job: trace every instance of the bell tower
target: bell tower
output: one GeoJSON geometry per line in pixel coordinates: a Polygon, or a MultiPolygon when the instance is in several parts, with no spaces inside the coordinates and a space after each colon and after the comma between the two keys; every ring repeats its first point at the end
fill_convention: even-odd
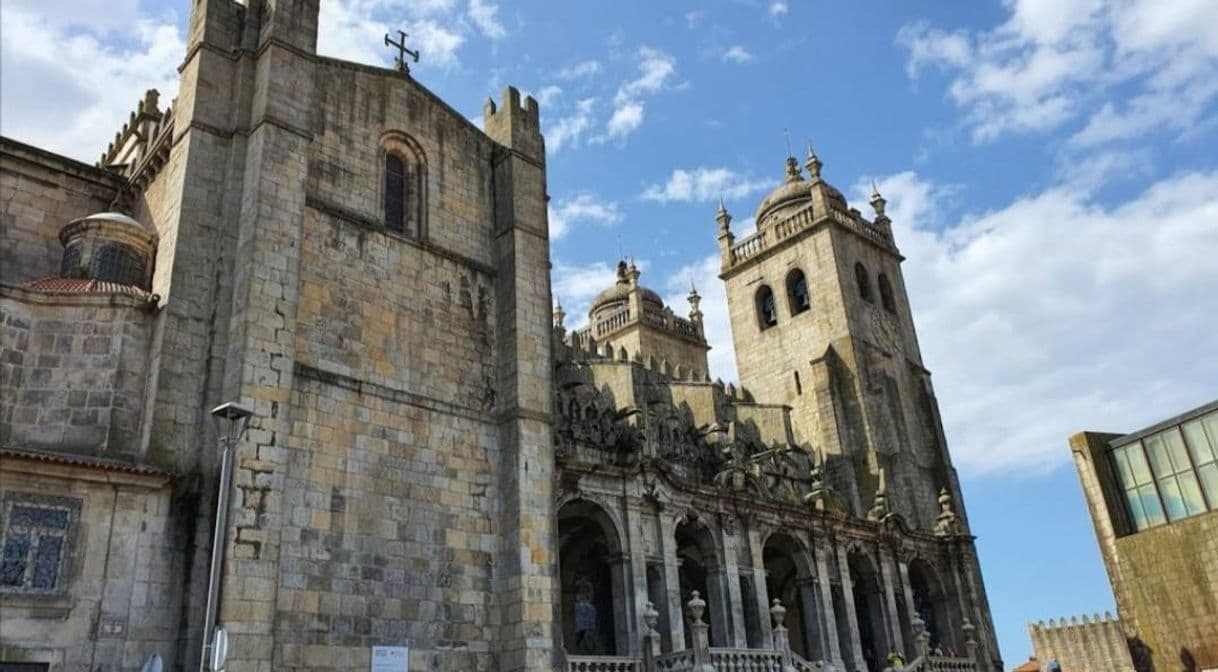
{"type": "Polygon", "coordinates": [[[824,454],[827,477],[860,518],[875,508],[877,497],[889,510],[901,513],[912,526],[929,530],[934,526],[938,490],[945,487],[961,501],[945,443],[928,370],[923,365],[901,270],[902,257],[894,241],[884,198],[874,189],[870,200],[875,214],[870,221],[849,205],[842,193],[821,177],[822,163],[810,147],[802,171],[795,157],[786,158],[784,181],[760,202],[755,214],[756,232],[737,240],[730,229],[731,217],[721,203],[716,215],[721,261],[741,385],[755,401],[789,404],[797,441],[824,454]]]}

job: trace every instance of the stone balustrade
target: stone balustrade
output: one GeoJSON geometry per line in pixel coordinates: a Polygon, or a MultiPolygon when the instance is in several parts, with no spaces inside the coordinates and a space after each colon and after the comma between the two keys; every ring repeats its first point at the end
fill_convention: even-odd
{"type": "Polygon", "coordinates": [[[609,656],[578,656],[568,655],[567,659],[569,672],[642,672],[643,668],[641,659],[636,658],[609,656]]]}
{"type": "Polygon", "coordinates": [[[881,227],[859,216],[856,211],[852,214],[831,208],[821,216],[816,214],[809,208],[805,208],[774,224],[770,227],[759,231],[740,240],[731,245],[728,266],[734,266],[756,256],[775,244],[813,226],[820,219],[827,218],[845,227],[855,231],[882,246],[892,248],[894,243],[890,235],[881,227]]]}
{"type": "Polygon", "coordinates": [[[710,660],[716,672],[784,672],[782,656],[778,651],[766,650],[727,648],[710,648],[710,660]]]}

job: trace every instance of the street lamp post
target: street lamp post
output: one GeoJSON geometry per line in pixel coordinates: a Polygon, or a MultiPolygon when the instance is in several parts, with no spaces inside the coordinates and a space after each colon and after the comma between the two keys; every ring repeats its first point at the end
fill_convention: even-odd
{"type": "Polygon", "coordinates": [[[247,429],[253,411],[238,402],[227,402],[211,410],[211,414],[216,420],[222,443],[219,480],[212,547],[200,669],[205,672],[210,669],[215,672],[223,667],[223,661],[214,655],[213,645],[222,640],[222,648],[227,649],[227,636],[217,637],[216,628],[220,584],[225,546],[230,497],[234,451],[237,442],[247,429]]]}

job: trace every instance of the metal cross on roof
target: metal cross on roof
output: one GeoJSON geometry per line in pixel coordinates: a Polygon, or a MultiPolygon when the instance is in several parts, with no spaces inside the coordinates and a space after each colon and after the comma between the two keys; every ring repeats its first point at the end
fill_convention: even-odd
{"type": "Polygon", "coordinates": [[[388,33],[384,36],[385,45],[398,48],[399,53],[395,60],[395,67],[400,71],[409,74],[410,70],[406,62],[406,56],[411,56],[416,64],[419,60],[419,52],[406,48],[406,40],[407,34],[403,31],[399,30],[399,41],[395,42],[391,40],[388,33]]]}

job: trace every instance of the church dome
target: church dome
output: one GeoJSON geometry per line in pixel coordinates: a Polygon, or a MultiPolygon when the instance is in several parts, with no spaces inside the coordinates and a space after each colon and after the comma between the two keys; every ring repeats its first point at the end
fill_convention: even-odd
{"type": "MultiPolygon", "coordinates": [[[[631,292],[634,288],[631,284],[631,273],[638,273],[637,268],[627,266],[625,260],[618,263],[616,283],[598,294],[591,303],[590,314],[594,315],[607,309],[616,309],[627,304],[631,292]]],[[[664,303],[658,293],[648,288],[641,286],[637,286],[642,302],[653,304],[655,308],[662,309],[664,303]]]]}
{"type": "Polygon", "coordinates": [[[118,212],[103,212],[72,220],[61,229],[59,238],[64,247],[60,274],[61,278],[87,279],[140,287],[145,290],[149,289],[151,270],[157,237],[155,232],[128,215],[118,212]]]}
{"type": "Polygon", "coordinates": [[[776,213],[785,214],[807,204],[811,200],[810,189],[812,184],[802,178],[795,157],[788,157],[786,163],[786,179],[784,183],[775,189],[762,200],[755,213],[755,221],[759,227],[767,218],[776,213]]]}

